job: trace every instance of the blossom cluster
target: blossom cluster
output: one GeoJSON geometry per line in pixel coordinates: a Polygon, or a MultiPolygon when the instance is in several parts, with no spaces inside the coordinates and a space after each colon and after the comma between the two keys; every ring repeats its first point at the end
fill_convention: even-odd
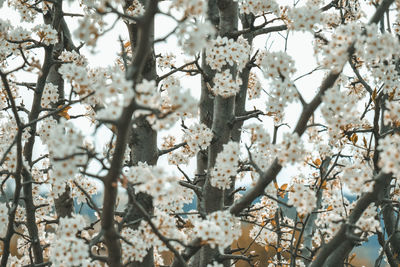
{"type": "Polygon", "coordinates": [[[322,51],[323,56],[322,65],[327,68],[331,69],[338,72],[341,70],[348,59],[348,51],[349,47],[353,44],[360,35],[361,29],[361,25],[353,22],[337,27],[331,37],[331,39],[327,45],[323,46],[322,51]]]}
{"type": "Polygon", "coordinates": [[[277,121],[282,120],[284,108],[295,99],[298,95],[291,77],[296,72],[294,60],[286,53],[282,52],[265,52],[261,54],[260,66],[263,72],[264,77],[268,79],[270,83],[270,91],[268,92],[269,96],[266,103],[267,112],[275,117],[277,121]]]}
{"type": "Polygon", "coordinates": [[[5,203],[0,203],[0,237],[5,237],[7,229],[8,221],[8,209],[5,203]]]}
{"type": "Polygon", "coordinates": [[[44,43],[45,45],[49,45],[54,44],[58,42],[58,35],[56,30],[52,29],[50,25],[44,24],[40,24],[31,29],[33,30],[31,31],[36,32],[36,33],[40,39],[40,42],[44,43]]]}
{"type": "Polygon", "coordinates": [[[57,102],[58,100],[58,86],[51,83],[46,83],[46,85],[45,85],[41,99],[41,105],[43,108],[48,107],[50,107],[50,104],[53,103],[53,104],[57,102]]]}
{"type": "Polygon", "coordinates": [[[206,61],[212,69],[220,71],[226,65],[232,66],[235,62],[237,65],[238,71],[242,71],[245,66],[249,60],[251,48],[247,40],[241,37],[236,40],[225,37],[218,36],[217,38],[212,40],[209,45],[206,49],[206,61]]]}
{"type": "Polygon", "coordinates": [[[277,158],[278,156],[278,161],[282,166],[286,166],[288,164],[294,164],[304,159],[304,152],[305,152],[303,143],[298,134],[296,133],[290,134],[292,133],[285,133],[283,136],[282,142],[274,149],[278,150],[276,152],[277,158]]]}
{"type": "Polygon", "coordinates": [[[391,122],[395,125],[397,126],[400,122],[400,103],[393,101],[386,101],[386,105],[387,111],[384,115],[385,115],[385,121],[391,122]]]}
{"type": "Polygon", "coordinates": [[[206,2],[195,0],[173,0],[170,8],[174,8],[180,11],[183,11],[184,14],[189,15],[195,17],[201,16],[206,14],[208,7],[206,3],[206,2]]]}
{"type": "Polygon", "coordinates": [[[265,0],[267,1],[257,0],[250,1],[242,0],[237,0],[238,4],[239,2],[239,7],[240,13],[250,14],[251,13],[255,15],[258,15],[270,12],[274,13],[277,16],[279,16],[280,10],[279,6],[275,0],[265,0]]]}
{"type": "Polygon", "coordinates": [[[175,121],[182,117],[191,117],[196,115],[198,111],[198,103],[195,98],[191,95],[190,89],[182,88],[179,81],[176,77],[171,76],[164,80],[162,87],[166,89],[167,93],[163,98],[163,107],[165,107],[165,111],[161,110],[164,112],[175,112],[175,117],[170,119],[175,121]]]}
{"type": "Polygon", "coordinates": [[[397,133],[392,135],[387,135],[383,138],[379,139],[378,148],[381,151],[380,155],[380,159],[378,163],[379,167],[383,169],[381,170],[386,173],[393,173],[394,176],[398,178],[400,177],[400,137],[397,133]]]}
{"type": "Polygon", "coordinates": [[[137,0],[133,0],[131,3],[131,5],[125,10],[126,14],[135,17],[140,16],[144,14],[145,10],[143,5],[137,0]]]}
{"type": "Polygon", "coordinates": [[[372,171],[366,165],[361,162],[356,162],[350,166],[345,167],[342,176],[342,180],[347,186],[350,190],[358,195],[361,195],[361,193],[372,192],[374,183],[371,179],[372,175],[372,171]]]}
{"type": "Polygon", "coordinates": [[[267,224],[265,221],[260,225],[254,225],[249,234],[250,237],[255,240],[255,242],[261,246],[266,247],[271,245],[276,247],[280,247],[285,249],[289,249],[291,245],[291,239],[295,240],[295,237],[293,237],[293,232],[292,227],[294,227],[294,223],[292,219],[286,217],[281,220],[286,225],[279,228],[280,236],[278,236],[277,231],[277,223],[274,219],[270,219],[266,218],[267,224]]]}
{"type": "Polygon", "coordinates": [[[356,43],[356,49],[367,62],[375,62],[379,60],[391,60],[392,56],[398,55],[399,53],[400,46],[396,37],[389,33],[378,34],[379,30],[377,24],[365,25],[365,34],[361,35],[358,39],[356,43]]]}
{"type": "MultiPolygon", "coordinates": [[[[142,221],[136,230],[127,227],[122,230],[121,235],[130,243],[122,242],[122,252],[124,261],[128,262],[131,260],[142,262],[144,258],[148,253],[148,249],[153,246],[156,252],[163,252],[168,250],[168,249],[152,230],[148,222],[142,221]]],[[[186,237],[185,234],[176,227],[176,222],[174,218],[166,213],[156,210],[155,214],[152,218],[152,222],[157,228],[160,233],[167,238],[184,241],[186,237]]],[[[176,245],[176,249],[180,249],[180,245],[176,245]]]]}
{"type": "Polygon", "coordinates": [[[399,86],[397,82],[400,76],[396,68],[395,64],[390,61],[386,64],[386,63],[373,64],[373,71],[371,72],[371,76],[373,77],[375,82],[377,86],[382,87],[385,93],[392,94],[397,97],[400,95],[399,89],[398,91],[399,86]]]}
{"type": "Polygon", "coordinates": [[[291,192],[289,194],[289,199],[288,204],[291,205],[295,206],[297,211],[300,215],[307,215],[311,213],[314,209],[316,207],[316,203],[317,199],[314,191],[301,184],[297,183],[296,183],[294,184],[293,184],[291,192]]]}
{"type": "Polygon", "coordinates": [[[208,45],[208,41],[207,40],[209,36],[215,34],[215,29],[213,25],[208,21],[203,22],[199,21],[191,21],[187,20],[179,25],[177,32],[178,44],[182,47],[183,51],[189,55],[195,55],[208,45]]]}
{"type": "Polygon", "coordinates": [[[154,205],[161,205],[163,210],[176,211],[183,207],[184,202],[185,203],[191,202],[193,195],[186,190],[182,190],[176,189],[181,186],[178,184],[179,180],[173,176],[167,176],[161,167],[150,166],[145,163],[139,162],[138,166],[134,166],[124,169],[122,178],[133,184],[137,184],[136,189],[139,192],[143,192],[152,196],[153,197],[154,205]]]}
{"type": "Polygon", "coordinates": [[[371,236],[371,235],[377,231],[381,231],[381,226],[379,220],[377,220],[377,208],[374,203],[371,203],[364,211],[361,216],[356,223],[357,228],[356,228],[355,232],[358,233],[362,231],[362,232],[366,233],[367,237],[371,236]]]}
{"type": "Polygon", "coordinates": [[[239,162],[239,152],[240,150],[239,143],[231,141],[223,145],[223,149],[217,156],[214,168],[211,173],[210,183],[214,187],[222,189],[229,189],[231,186],[231,177],[236,175],[239,162]]]}
{"type": "Polygon", "coordinates": [[[74,217],[69,218],[67,217],[61,218],[59,223],[56,235],[51,243],[50,248],[51,252],[50,254],[50,258],[53,263],[58,266],[68,265],[73,266],[93,266],[88,264],[90,263],[88,259],[89,254],[88,250],[87,245],[84,241],[76,236],[79,231],[83,230],[86,224],[85,219],[81,215],[77,215],[74,217]]]}
{"type": "Polygon", "coordinates": [[[53,186],[53,190],[56,192],[56,196],[64,192],[65,188],[65,182],[70,179],[74,178],[78,170],[78,165],[83,165],[86,158],[86,156],[81,154],[80,146],[82,146],[83,138],[80,132],[75,129],[72,125],[63,119],[61,119],[59,123],[54,125],[50,130],[48,139],[46,143],[48,147],[50,157],[52,166],[52,171],[49,171],[50,182],[53,186]]]}
{"type": "Polygon", "coordinates": [[[323,98],[323,104],[321,108],[321,112],[328,128],[328,133],[330,137],[330,143],[334,145],[344,136],[341,134],[343,127],[350,124],[357,125],[359,122],[357,116],[354,114],[357,114],[357,97],[354,95],[349,95],[341,91],[336,87],[327,91],[322,98],[323,98]]]}
{"type": "Polygon", "coordinates": [[[213,137],[213,134],[211,130],[205,125],[201,123],[200,124],[196,123],[185,129],[184,128],[184,132],[183,141],[186,142],[192,152],[196,153],[201,150],[205,150],[210,144],[213,137]]]}
{"type": "Polygon", "coordinates": [[[241,79],[239,78],[234,79],[229,69],[227,69],[222,72],[220,72],[216,73],[213,80],[214,84],[213,89],[212,87],[212,92],[216,95],[222,96],[223,98],[227,98],[233,96],[235,96],[240,90],[240,86],[242,83],[241,79]]]}
{"type": "Polygon", "coordinates": [[[240,222],[239,218],[238,218],[229,213],[231,212],[227,211],[216,211],[208,215],[206,219],[202,220],[198,220],[193,223],[194,227],[193,230],[194,236],[199,237],[209,245],[213,248],[218,247],[221,253],[222,253],[227,244],[231,244],[240,237],[241,233],[241,229],[240,222]]]}
{"type": "Polygon", "coordinates": [[[314,5],[309,4],[301,7],[296,7],[289,9],[287,16],[290,22],[289,24],[289,28],[294,30],[305,31],[313,31],[317,24],[321,24],[323,16],[321,12],[318,7],[314,5]]]}

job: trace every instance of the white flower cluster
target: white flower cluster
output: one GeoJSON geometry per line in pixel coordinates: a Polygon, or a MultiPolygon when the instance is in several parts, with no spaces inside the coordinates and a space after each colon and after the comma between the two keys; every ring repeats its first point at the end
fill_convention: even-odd
{"type": "MultiPolygon", "coordinates": [[[[184,130],[184,134],[182,138],[182,142],[186,142],[186,145],[175,151],[168,153],[168,163],[171,165],[189,164],[189,160],[193,157],[201,150],[205,150],[209,145],[213,137],[213,133],[206,125],[202,124],[195,123],[189,127],[184,130]]],[[[168,149],[174,146],[176,139],[170,136],[165,139],[164,149],[168,149]]]]}
{"type": "MultiPolygon", "coordinates": [[[[18,50],[18,44],[14,44],[7,41],[7,39],[11,39],[8,36],[8,31],[9,31],[11,27],[11,23],[7,19],[7,21],[0,19],[0,61],[3,62],[12,52],[15,56],[19,51],[18,50]]],[[[6,101],[3,102],[6,103],[6,101]]],[[[0,106],[1,108],[1,103],[0,106]]]]}
{"type": "Polygon", "coordinates": [[[356,228],[355,232],[358,233],[362,231],[362,232],[366,233],[368,237],[372,235],[377,231],[381,231],[381,226],[379,220],[376,219],[377,215],[377,208],[374,203],[371,203],[368,207],[363,213],[362,215],[356,223],[357,228],[356,228]]]}
{"type": "Polygon", "coordinates": [[[122,250],[122,258],[125,264],[131,261],[135,261],[142,262],[144,258],[148,253],[148,251],[153,245],[149,242],[145,242],[148,233],[142,231],[143,226],[141,225],[139,229],[135,230],[131,228],[124,228],[121,232],[121,236],[126,240],[128,240],[134,244],[134,246],[125,242],[121,242],[122,250]]]}
{"type": "Polygon", "coordinates": [[[296,72],[295,63],[291,56],[284,52],[279,51],[277,52],[269,52],[265,53],[263,57],[261,62],[261,66],[263,71],[264,77],[273,80],[290,80],[290,77],[296,72]]]}
{"type": "Polygon", "coordinates": [[[374,181],[371,181],[373,175],[372,171],[366,165],[361,162],[356,162],[350,166],[345,167],[343,171],[342,180],[348,187],[350,190],[358,195],[361,195],[361,193],[372,192],[374,184],[374,181]]]}
{"type": "Polygon", "coordinates": [[[58,86],[51,83],[46,83],[46,85],[45,85],[41,99],[41,104],[42,108],[49,107],[51,103],[56,103],[58,100],[58,86]]]}
{"type": "Polygon", "coordinates": [[[260,81],[256,74],[254,72],[250,72],[249,76],[248,85],[248,95],[249,99],[256,99],[260,97],[262,89],[262,86],[260,81]]]}
{"type": "Polygon", "coordinates": [[[335,12],[324,12],[323,19],[322,17],[323,22],[327,27],[331,28],[335,28],[339,25],[341,24],[341,20],[340,15],[335,12]]]}
{"type": "Polygon", "coordinates": [[[240,148],[239,143],[231,141],[223,145],[223,149],[217,156],[214,168],[211,173],[210,183],[214,187],[222,189],[229,189],[231,185],[231,177],[236,175],[239,162],[239,154],[240,148]]]}
{"type": "Polygon", "coordinates": [[[391,122],[395,125],[398,125],[400,122],[400,103],[399,103],[395,101],[386,101],[386,104],[387,112],[384,113],[385,117],[385,121],[391,122]]]}
{"type": "Polygon", "coordinates": [[[248,14],[252,13],[255,15],[259,15],[272,12],[273,13],[277,16],[279,16],[280,10],[279,6],[276,2],[275,0],[254,0],[250,1],[246,0],[237,0],[238,4],[239,2],[239,7],[240,13],[243,13],[248,14]]]}
{"type": "Polygon", "coordinates": [[[396,37],[389,33],[377,34],[380,32],[377,24],[365,25],[365,34],[359,37],[356,43],[356,49],[367,62],[375,62],[379,60],[391,60],[393,56],[397,56],[399,54],[400,46],[396,37]]]}
{"type": "Polygon", "coordinates": [[[171,8],[175,8],[180,11],[183,11],[184,14],[189,15],[194,17],[198,17],[206,14],[208,8],[207,3],[208,2],[196,0],[173,0],[171,4],[171,8]]]}
{"type": "MultiPolygon", "coordinates": [[[[0,203],[0,237],[5,237],[7,229],[8,223],[8,209],[5,203],[0,203]]],[[[1,249],[0,251],[1,253],[1,249]]]]}
{"type": "Polygon", "coordinates": [[[324,46],[322,51],[324,57],[321,63],[325,67],[339,72],[347,61],[348,59],[348,49],[353,42],[359,37],[362,30],[360,25],[354,22],[343,25],[343,24],[336,28],[334,35],[333,33],[331,39],[328,44],[329,45],[324,46]]]}
{"type": "Polygon", "coordinates": [[[95,19],[94,19],[89,16],[85,16],[85,17],[79,20],[78,21],[79,25],[76,29],[73,34],[77,38],[81,41],[86,43],[89,46],[95,46],[98,38],[100,35],[100,29],[101,29],[95,19]]]}
{"type": "Polygon", "coordinates": [[[387,135],[383,138],[379,139],[379,144],[377,149],[381,151],[380,155],[380,159],[378,163],[379,167],[383,169],[381,170],[386,173],[392,173],[396,178],[400,178],[400,137],[397,133],[392,135],[387,135]]]}
{"type": "Polygon", "coordinates": [[[86,66],[88,62],[85,56],[81,55],[75,51],[63,51],[58,58],[64,62],[73,63],[79,66],[86,66]]]}
{"type": "Polygon", "coordinates": [[[53,263],[57,266],[88,266],[84,263],[89,256],[88,247],[82,239],[76,237],[77,232],[81,230],[85,227],[86,223],[84,218],[80,215],[76,215],[75,217],[67,218],[60,218],[59,226],[58,227],[56,236],[50,244],[50,258],[53,263]]]}
{"type": "Polygon", "coordinates": [[[309,4],[309,5],[304,6],[300,7],[296,7],[289,9],[288,14],[288,18],[290,21],[289,28],[294,30],[305,31],[313,31],[316,25],[322,23],[322,15],[320,10],[317,6],[309,4]]]}
{"type": "Polygon", "coordinates": [[[166,53],[165,55],[162,55],[157,58],[157,66],[161,69],[168,69],[172,68],[175,64],[175,61],[176,57],[174,54],[170,53],[166,53]]]}
{"type": "Polygon", "coordinates": [[[285,166],[289,164],[294,164],[298,162],[301,162],[304,158],[305,152],[302,140],[301,139],[297,133],[284,133],[283,138],[282,142],[276,147],[276,154],[280,165],[285,166]]]}
{"type": "MultiPolygon", "coordinates": [[[[142,221],[138,228],[134,230],[130,228],[124,228],[121,232],[122,236],[132,244],[127,244],[126,242],[122,242],[122,250],[124,262],[128,262],[133,260],[141,262],[148,253],[148,249],[153,246],[157,253],[167,251],[169,250],[162,241],[156,236],[147,222],[142,221]]],[[[183,232],[179,231],[176,226],[176,222],[174,218],[166,213],[156,210],[155,214],[152,218],[152,222],[157,228],[162,235],[168,238],[184,241],[187,238],[183,232]]],[[[175,249],[181,248],[178,244],[175,249]]]]}
{"type": "Polygon", "coordinates": [[[40,24],[31,29],[33,30],[32,31],[36,33],[40,39],[40,42],[44,43],[46,45],[56,44],[58,41],[58,34],[56,30],[52,29],[50,25],[46,24],[40,24]]]}
{"type": "MultiPolygon", "coordinates": [[[[275,217],[277,208],[278,208],[278,203],[274,200],[270,199],[269,197],[263,196],[262,196],[259,202],[255,203],[251,212],[251,214],[255,220],[255,222],[259,224],[260,225],[266,222],[264,221],[275,217]]],[[[273,191],[271,195],[276,195],[277,191],[274,186],[273,188],[269,187],[274,190],[273,191]]]]}
{"type": "Polygon", "coordinates": [[[239,72],[243,70],[249,60],[251,49],[249,44],[246,39],[240,37],[236,40],[225,37],[218,36],[217,38],[211,41],[209,45],[206,49],[206,61],[212,69],[216,70],[221,71],[224,66],[227,65],[233,66],[234,63],[236,63],[239,72]]]}
{"type": "Polygon", "coordinates": [[[184,89],[182,88],[178,79],[172,76],[170,76],[164,80],[163,87],[167,89],[167,95],[165,99],[166,105],[169,106],[169,110],[175,112],[177,116],[196,116],[198,111],[198,102],[191,94],[189,89],[184,89]]]}
{"type": "MultiPolygon", "coordinates": [[[[17,161],[18,155],[17,150],[17,146],[13,145],[9,152],[9,147],[15,140],[18,130],[16,123],[14,118],[10,116],[7,116],[7,120],[0,121],[0,153],[4,158],[4,163],[0,166],[0,170],[6,170],[10,172],[15,172],[17,168],[17,161]],[[7,153],[8,150],[8,155],[7,153]]],[[[29,128],[25,128],[23,132],[22,137],[23,142],[30,137],[29,128]]],[[[27,164],[24,156],[23,158],[23,165],[27,164]]],[[[22,123],[24,123],[25,119],[21,117],[22,123]]],[[[0,178],[4,178],[1,175],[0,178]]]]}
{"type": "Polygon", "coordinates": [[[341,128],[345,125],[352,123],[358,123],[357,115],[357,97],[354,95],[349,95],[341,91],[336,87],[327,91],[322,98],[323,104],[321,108],[321,112],[325,121],[328,126],[328,131],[330,143],[334,146],[343,136],[341,133],[341,128]]]}
{"type": "Polygon", "coordinates": [[[35,8],[32,8],[33,2],[31,1],[11,0],[9,1],[8,2],[8,6],[16,9],[18,12],[20,16],[21,22],[24,22],[33,23],[35,18],[38,13],[35,8]]]}
{"type": "Polygon", "coordinates": [[[213,25],[209,21],[201,22],[200,20],[192,21],[187,20],[184,22],[179,24],[179,28],[178,28],[176,36],[178,37],[178,42],[180,46],[182,46],[183,51],[189,55],[193,56],[200,52],[200,51],[209,44],[207,40],[209,36],[215,34],[215,29],[213,25]]]}
{"type": "Polygon", "coordinates": [[[238,217],[233,216],[230,212],[226,210],[227,211],[217,211],[212,213],[207,216],[207,219],[195,221],[193,231],[194,236],[199,237],[209,245],[213,248],[218,247],[221,254],[226,246],[231,244],[241,236],[241,230],[240,221],[238,217]]]}
{"type": "MultiPolygon", "coordinates": [[[[83,145],[83,138],[80,132],[79,132],[69,123],[61,118],[60,122],[50,129],[50,134],[47,143],[53,171],[49,174],[50,178],[50,182],[53,186],[60,189],[65,188],[64,183],[69,179],[73,179],[78,170],[77,166],[83,164],[86,157],[85,155],[77,155],[80,151],[78,147],[83,145]]],[[[62,193],[62,191],[57,193],[62,193]]]]}
{"type": "MultiPolygon", "coordinates": [[[[246,130],[250,131],[251,137],[250,135],[251,147],[251,154],[253,162],[263,171],[267,171],[269,167],[271,162],[275,159],[275,155],[273,150],[274,148],[272,144],[271,145],[271,140],[270,136],[261,124],[250,124],[244,127],[246,130]]],[[[258,178],[258,173],[254,171],[254,175],[258,178]]]]}
{"type": "Polygon", "coordinates": [[[396,97],[400,96],[400,93],[398,89],[399,87],[398,83],[399,75],[398,71],[396,70],[396,66],[390,61],[387,63],[389,64],[379,63],[373,67],[373,72],[372,70],[371,74],[377,86],[378,87],[382,86],[384,92],[389,93],[389,94],[394,92],[396,97]]]}
{"type": "Polygon", "coordinates": [[[40,138],[43,143],[48,143],[50,140],[51,129],[52,129],[57,126],[57,121],[50,116],[45,118],[39,122],[40,126],[38,133],[40,138]]]}
{"type": "Polygon", "coordinates": [[[264,77],[268,79],[270,83],[270,91],[268,92],[269,96],[266,103],[267,111],[269,114],[274,116],[276,121],[280,121],[283,117],[283,112],[285,107],[294,100],[297,99],[297,92],[295,89],[291,76],[296,72],[294,60],[285,52],[264,52],[260,63],[264,77]]]}
{"type": "MultiPolygon", "coordinates": [[[[293,220],[287,217],[282,220],[286,226],[281,226],[280,229],[276,229],[277,224],[275,220],[273,220],[273,223],[265,223],[265,221],[261,223],[262,226],[258,225],[254,225],[249,234],[250,237],[255,240],[255,242],[261,246],[265,247],[270,245],[278,247],[281,247],[285,249],[289,249],[291,245],[291,242],[294,224],[293,220]],[[280,237],[278,237],[277,230],[281,231],[280,232],[280,237]],[[280,241],[280,243],[277,242],[280,241]]],[[[297,240],[294,238],[293,236],[293,240],[297,240]]]]}
{"type": "Polygon", "coordinates": [[[8,37],[9,40],[14,41],[23,41],[31,38],[31,32],[28,30],[19,26],[18,27],[12,28],[11,29],[9,32],[8,37]]]}
{"type": "Polygon", "coordinates": [[[84,192],[85,192],[90,195],[93,195],[97,193],[97,187],[95,181],[86,177],[81,176],[83,175],[78,175],[74,180],[69,183],[70,188],[72,189],[71,193],[71,197],[75,199],[76,200],[78,205],[82,203],[86,203],[87,196],[86,196],[84,192]],[[75,182],[85,191],[83,191],[79,188],[77,186],[74,182],[75,182]]]}
{"type": "Polygon", "coordinates": [[[173,191],[178,185],[176,177],[167,177],[162,168],[155,166],[150,166],[145,163],[139,162],[137,166],[133,166],[127,169],[125,169],[123,174],[130,183],[137,184],[136,188],[138,192],[144,192],[152,196],[155,201],[163,200],[173,192],[173,191]]]}
{"type": "Polygon", "coordinates": [[[85,91],[93,86],[93,84],[88,78],[87,69],[83,66],[78,65],[74,63],[68,63],[66,64],[62,64],[62,65],[58,70],[58,71],[62,76],[64,80],[73,84],[75,90],[80,94],[85,91]]]}
{"type": "Polygon", "coordinates": [[[149,81],[145,79],[143,79],[141,83],[137,85],[136,84],[136,89],[137,95],[135,98],[136,103],[147,107],[156,108],[160,105],[160,96],[157,91],[157,89],[156,82],[153,80],[149,81]]]}
{"type": "Polygon", "coordinates": [[[235,96],[240,90],[240,86],[242,82],[240,78],[233,79],[232,74],[231,74],[229,69],[227,69],[222,72],[220,72],[216,73],[213,79],[214,85],[212,89],[212,92],[216,95],[222,96],[223,98],[227,98],[233,96],[235,96]]]}
{"type": "Polygon", "coordinates": [[[133,0],[131,4],[126,10],[126,14],[135,17],[140,16],[144,14],[145,10],[143,5],[137,0],[133,0]]]}
{"type": "Polygon", "coordinates": [[[196,123],[185,129],[184,128],[184,132],[183,141],[186,142],[190,149],[191,150],[195,153],[199,152],[198,151],[207,149],[211,142],[213,137],[213,134],[211,130],[205,125],[201,123],[200,124],[196,123]]]}
{"type": "Polygon", "coordinates": [[[314,191],[301,184],[297,183],[293,184],[292,189],[289,194],[289,199],[288,204],[291,205],[295,206],[297,211],[300,215],[307,215],[311,213],[316,206],[316,203],[317,199],[314,191]]]}
{"type": "Polygon", "coordinates": [[[347,214],[346,206],[349,206],[349,201],[345,197],[342,202],[341,190],[324,190],[324,195],[322,201],[322,207],[325,207],[325,212],[318,213],[318,216],[316,222],[316,226],[320,229],[320,233],[315,233],[314,238],[321,236],[321,233],[325,238],[325,242],[328,242],[340,228],[342,222],[346,219],[347,214]]]}

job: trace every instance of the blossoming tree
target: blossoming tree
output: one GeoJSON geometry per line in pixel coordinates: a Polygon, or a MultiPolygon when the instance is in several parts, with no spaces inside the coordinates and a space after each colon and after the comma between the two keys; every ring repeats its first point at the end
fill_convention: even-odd
{"type": "Polygon", "coordinates": [[[400,1],[389,0],[351,1],[298,0],[285,2],[274,0],[166,0],[83,0],[79,2],[56,0],[0,0],[0,5],[19,12],[22,24],[0,18],[0,118],[0,164],[1,168],[0,237],[1,266],[230,266],[237,262],[246,262],[250,266],[351,266],[352,250],[376,235],[381,247],[375,266],[387,261],[392,266],[400,266],[399,204],[400,186],[397,180],[400,176],[400,92],[398,86],[400,71],[400,1]],[[292,34],[305,34],[313,44],[315,57],[315,69],[305,74],[296,68],[297,58],[286,51],[292,34]],[[249,247],[239,247],[235,241],[240,237],[243,224],[251,225],[250,239],[275,253],[267,262],[260,262],[249,247]],[[85,56],[85,48],[111,50],[119,56],[107,66],[93,68],[85,56]],[[125,24],[125,38],[121,37],[117,46],[106,47],[100,40],[121,23],[125,24]],[[258,40],[267,36],[285,39],[281,48],[257,49],[258,40]],[[154,29],[160,26],[160,17],[168,18],[176,26],[158,39],[154,29]],[[87,204],[95,213],[96,218],[90,221],[74,206],[74,202],[87,204]],[[299,85],[299,80],[317,74],[323,77],[320,84],[299,85]],[[179,47],[167,53],[158,51],[159,46],[173,38],[179,47]],[[118,191],[125,191],[128,199],[122,210],[118,209],[118,191]],[[283,182],[276,178],[281,170],[290,168],[291,177],[283,182]],[[89,133],[81,131],[82,122],[92,126],[89,133]],[[184,206],[195,201],[197,209],[188,211],[184,206]],[[169,263],[162,254],[166,250],[174,256],[169,263]],[[95,201],[97,191],[101,191],[102,203],[95,201]],[[184,85],[183,79],[191,80],[192,88],[184,85]],[[11,251],[12,242],[17,242],[17,251],[11,251]],[[237,185],[244,180],[248,182],[246,188],[237,185]],[[80,26],[71,28],[71,21],[80,26]]]}

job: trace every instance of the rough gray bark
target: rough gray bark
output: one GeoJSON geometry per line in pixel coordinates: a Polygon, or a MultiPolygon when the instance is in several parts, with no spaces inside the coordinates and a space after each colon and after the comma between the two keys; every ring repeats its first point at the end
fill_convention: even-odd
{"type": "MultiPolygon", "coordinates": [[[[207,166],[208,172],[203,189],[203,198],[202,203],[204,210],[207,214],[218,210],[222,210],[224,206],[224,191],[220,189],[211,186],[210,181],[210,172],[215,164],[217,154],[222,151],[223,145],[229,142],[231,137],[231,128],[229,123],[234,117],[234,113],[235,97],[224,98],[216,95],[214,100],[212,129],[214,136],[213,141],[209,147],[208,154],[208,161],[207,166]]],[[[217,4],[219,11],[219,35],[223,36],[232,31],[237,30],[238,22],[238,8],[237,3],[229,0],[217,0],[217,4]]],[[[212,249],[208,246],[205,246],[200,253],[200,266],[205,266],[218,256],[218,249],[212,249]]],[[[232,68],[231,72],[233,76],[235,73],[232,68]]]]}
{"type": "MultiPolygon", "coordinates": [[[[158,157],[157,138],[157,132],[152,129],[145,117],[135,119],[134,124],[128,144],[131,150],[131,162],[132,166],[136,166],[140,162],[145,162],[150,165],[156,165],[158,157]]],[[[149,215],[153,215],[154,209],[151,196],[144,193],[135,193],[134,186],[130,184],[128,185],[129,197],[128,205],[126,211],[128,212],[126,220],[129,222],[135,221],[143,217],[141,213],[133,204],[135,200],[143,207],[149,215]]],[[[149,44],[146,58],[144,60],[144,65],[139,79],[156,80],[157,77],[153,43],[154,39],[154,19],[148,24],[149,44]]],[[[138,35],[140,29],[138,27],[135,23],[128,23],[127,25],[131,47],[133,54],[137,53],[139,36],[138,35]]],[[[154,261],[153,248],[150,248],[145,258],[140,262],[134,261],[128,265],[132,267],[150,267],[154,266],[154,261]]],[[[140,225],[140,221],[134,225],[131,226],[136,229],[140,225]]],[[[132,1],[126,1],[126,7],[129,7],[132,3],[132,1]]],[[[144,5],[149,1],[143,1],[140,2],[144,5]]]]}
{"type": "MultiPolygon", "coordinates": [[[[114,153],[109,171],[104,180],[104,187],[103,210],[101,221],[102,230],[104,233],[104,240],[108,250],[108,264],[111,266],[121,266],[121,247],[118,233],[115,227],[114,222],[115,207],[117,195],[117,185],[122,166],[124,154],[130,134],[132,126],[132,118],[133,112],[137,108],[133,100],[130,105],[123,109],[122,115],[118,119],[115,124],[117,138],[114,153]]],[[[152,33],[151,29],[153,25],[154,17],[158,7],[158,0],[149,0],[146,6],[144,15],[138,20],[137,43],[133,60],[127,71],[129,79],[137,82],[140,78],[148,57],[149,49],[152,45],[151,41],[152,33]]]]}

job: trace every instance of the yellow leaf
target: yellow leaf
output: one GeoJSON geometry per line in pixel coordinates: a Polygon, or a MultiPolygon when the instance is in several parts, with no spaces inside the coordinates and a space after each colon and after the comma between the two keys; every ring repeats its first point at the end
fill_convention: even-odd
{"type": "Polygon", "coordinates": [[[371,96],[371,98],[373,101],[374,103],[377,95],[377,91],[376,88],[375,88],[371,96]]]}
{"type": "Polygon", "coordinates": [[[395,94],[395,90],[394,90],[390,93],[389,94],[389,99],[388,97],[389,101],[392,101],[394,98],[395,94]]]}
{"type": "Polygon", "coordinates": [[[129,40],[128,43],[127,41],[124,45],[124,48],[126,48],[130,46],[131,44],[129,40]]]}
{"type": "Polygon", "coordinates": [[[364,137],[366,136],[363,136],[363,140],[364,146],[366,149],[368,147],[366,138],[364,137]]]}
{"type": "Polygon", "coordinates": [[[285,191],[287,189],[288,185],[289,184],[283,184],[280,189],[283,191],[285,191]]]}
{"type": "Polygon", "coordinates": [[[329,207],[328,205],[327,211],[329,211],[333,210],[333,208],[331,204],[329,207]]]}
{"type": "Polygon", "coordinates": [[[283,250],[282,247],[279,247],[277,250],[278,254],[279,253],[283,250]]]}
{"type": "Polygon", "coordinates": [[[327,180],[324,180],[322,183],[321,188],[323,189],[327,189],[327,180]]]}
{"type": "Polygon", "coordinates": [[[269,249],[269,246],[267,244],[264,248],[267,253],[269,249]]]}
{"type": "Polygon", "coordinates": [[[354,145],[357,143],[358,139],[358,137],[356,133],[354,133],[351,137],[350,139],[354,145]]]}
{"type": "MultiPolygon", "coordinates": [[[[58,115],[67,119],[68,120],[70,119],[70,115],[68,114],[68,110],[72,108],[69,106],[68,106],[66,107],[58,113],[58,115]]],[[[63,106],[61,105],[59,106],[57,107],[60,108],[63,106]]]]}
{"type": "Polygon", "coordinates": [[[276,225],[276,221],[275,220],[271,220],[271,224],[275,227],[276,225]]]}
{"type": "Polygon", "coordinates": [[[317,158],[319,159],[317,159],[314,161],[313,162],[318,168],[321,164],[321,159],[317,158]]]}

